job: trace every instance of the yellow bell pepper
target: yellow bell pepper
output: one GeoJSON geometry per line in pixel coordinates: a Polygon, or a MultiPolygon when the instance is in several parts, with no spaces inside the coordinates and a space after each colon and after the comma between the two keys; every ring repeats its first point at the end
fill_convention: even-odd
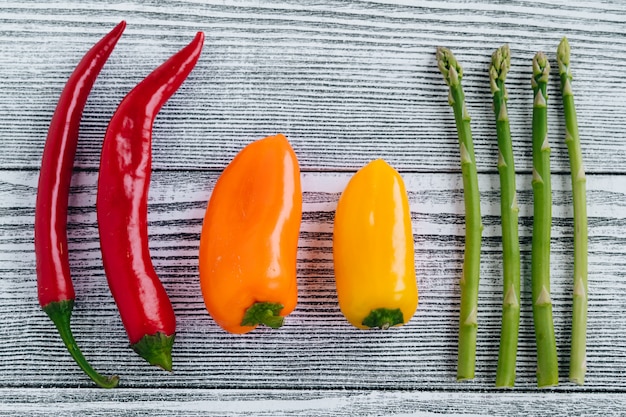
{"type": "Polygon", "coordinates": [[[338,202],[334,223],[333,250],[336,286],[340,309],[350,323],[359,329],[378,328],[384,329],[405,324],[416,312],[418,301],[418,291],[414,263],[414,247],[409,204],[403,180],[399,173],[381,159],[371,162],[356,173],[349,182],[338,202]]]}

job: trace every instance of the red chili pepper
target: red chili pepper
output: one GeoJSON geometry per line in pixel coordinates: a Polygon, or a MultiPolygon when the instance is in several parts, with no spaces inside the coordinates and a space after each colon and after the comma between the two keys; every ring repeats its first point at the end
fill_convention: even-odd
{"type": "Polygon", "coordinates": [[[85,104],[95,81],[123,32],[126,24],[123,20],[87,52],[71,75],[60,97],[54,114],[51,121],[43,154],[37,194],[35,217],[35,247],[39,303],[56,326],[65,345],[76,362],[97,385],[107,388],[115,387],[119,380],[117,376],[107,378],[97,373],[84,358],[73,337],[70,327],[70,321],[75,299],[75,294],[71,278],[67,249],[67,218],[69,191],[79,133],[79,126],[85,104]]]}
{"type": "Polygon", "coordinates": [[[123,100],[110,121],[105,137],[101,156],[97,198],[97,216],[103,262],[109,286],[116,302],[132,348],[150,363],[171,372],[172,366],[171,351],[175,336],[175,316],[171,302],[153,267],[149,251],[147,221],[147,201],[151,171],[151,143],[153,122],[161,107],[176,91],[194,67],[201,53],[204,37],[199,31],[193,41],[146,77],[123,100]]]}

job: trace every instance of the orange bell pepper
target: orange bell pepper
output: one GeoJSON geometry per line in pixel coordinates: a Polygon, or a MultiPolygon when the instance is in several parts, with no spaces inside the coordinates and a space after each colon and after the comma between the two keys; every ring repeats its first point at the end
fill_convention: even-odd
{"type": "Polygon", "coordinates": [[[205,215],[201,234],[199,256],[199,269],[201,289],[208,312],[219,325],[228,332],[241,334],[251,331],[260,323],[276,329],[282,325],[284,317],[293,311],[297,303],[296,261],[299,232],[302,214],[302,195],[298,160],[287,139],[281,134],[256,141],[244,147],[225,169],[214,187],[205,215]]]}
{"type": "Polygon", "coordinates": [[[369,163],[353,176],[339,199],[335,216],[333,238],[333,253],[337,293],[340,309],[348,321],[357,328],[386,328],[405,324],[415,313],[418,302],[418,292],[415,271],[413,238],[409,204],[403,180],[399,173],[381,159],[369,163]]]}

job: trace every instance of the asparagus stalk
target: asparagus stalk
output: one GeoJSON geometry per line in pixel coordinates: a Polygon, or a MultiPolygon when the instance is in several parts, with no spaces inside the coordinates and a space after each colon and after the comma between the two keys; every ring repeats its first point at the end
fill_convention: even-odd
{"type": "Polygon", "coordinates": [[[570,66],[570,49],[567,39],[563,38],[557,49],[557,57],[566,127],[566,142],[570,161],[574,216],[574,286],[571,348],[569,377],[572,382],[583,385],[586,371],[586,343],[587,309],[588,241],[586,195],[586,178],[582,158],[573,93],[571,85],[572,77],[570,66]]]}
{"type": "Polygon", "coordinates": [[[518,229],[518,216],[519,210],[517,200],[515,176],[515,170],[507,106],[508,95],[505,85],[506,76],[510,66],[510,51],[507,44],[493,52],[490,73],[491,90],[493,97],[493,107],[496,118],[496,126],[499,152],[498,165],[501,188],[501,215],[503,259],[503,295],[502,322],[496,381],[496,387],[513,387],[515,382],[520,312],[520,251],[518,229]]]}
{"type": "Polygon", "coordinates": [[[533,175],[532,183],[534,198],[532,247],[531,262],[533,313],[537,350],[537,379],[539,387],[553,386],[558,384],[558,365],[552,311],[552,304],[550,294],[550,245],[552,210],[550,167],[550,150],[547,133],[547,85],[550,68],[546,55],[539,51],[533,59],[533,70],[532,85],[534,97],[532,127],[533,175]]]}
{"type": "Polygon", "coordinates": [[[470,123],[461,82],[463,74],[461,67],[450,50],[439,46],[436,55],[439,68],[449,89],[449,103],[453,108],[460,147],[462,175],[464,190],[465,216],[466,225],[465,238],[465,250],[462,275],[460,279],[461,299],[458,350],[457,380],[466,380],[474,378],[477,331],[478,296],[480,265],[480,257],[482,228],[477,174],[470,123]]]}

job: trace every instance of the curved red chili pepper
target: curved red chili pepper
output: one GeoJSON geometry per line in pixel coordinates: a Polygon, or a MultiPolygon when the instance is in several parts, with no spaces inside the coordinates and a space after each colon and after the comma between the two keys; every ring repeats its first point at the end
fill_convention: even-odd
{"type": "Polygon", "coordinates": [[[162,105],[172,96],[194,67],[201,53],[204,37],[199,31],[193,41],[146,77],[122,101],[111,120],[105,136],[100,163],[97,198],[97,216],[103,261],[108,282],[133,349],[149,363],[170,371],[172,367],[171,351],[175,335],[175,316],[171,302],[153,267],[149,251],[147,223],[147,201],[151,171],[151,142],[153,122],[162,105]]]}
{"type": "Polygon", "coordinates": [[[59,100],[51,121],[43,154],[38,186],[35,216],[35,249],[39,303],[57,327],[61,336],[71,355],[84,372],[99,386],[107,388],[115,387],[118,383],[118,376],[107,378],[98,374],[88,363],[77,346],[70,328],[70,320],[75,298],[75,294],[71,278],[67,249],[67,216],[69,191],[79,133],[79,126],[85,104],[95,81],[123,32],[126,24],[123,20],[87,52],[69,78],[59,100]]]}

